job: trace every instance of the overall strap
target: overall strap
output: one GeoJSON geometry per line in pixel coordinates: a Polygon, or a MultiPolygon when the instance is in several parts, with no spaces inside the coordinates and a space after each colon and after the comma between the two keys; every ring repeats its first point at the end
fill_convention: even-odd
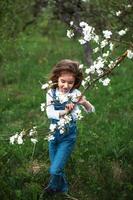
{"type": "Polygon", "coordinates": [[[56,89],[54,87],[52,90],[52,95],[53,99],[56,99],[56,89]]]}

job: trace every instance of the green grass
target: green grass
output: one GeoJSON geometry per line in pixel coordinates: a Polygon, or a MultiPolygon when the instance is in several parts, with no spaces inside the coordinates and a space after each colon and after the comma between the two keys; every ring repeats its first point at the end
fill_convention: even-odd
{"type": "MultiPolygon", "coordinates": [[[[45,82],[53,65],[63,58],[78,59],[82,64],[83,60],[83,50],[76,40],[69,40],[66,36],[66,28],[58,22],[51,23],[51,24],[41,21],[39,26],[29,28],[26,33],[19,34],[17,38],[13,40],[5,41],[1,42],[1,50],[2,60],[0,77],[1,81],[0,85],[1,91],[1,104],[0,108],[1,114],[1,122],[0,127],[1,131],[0,160],[0,166],[1,172],[0,181],[1,185],[0,190],[0,195],[1,199],[30,200],[32,199],[37,200],[42,188],[41,185],[46,184],[49,179],[48,169],[49,165],[47,142],[43,140],[48,131],[48,120],[45,114],[41,113],[40,109],[40,105],[45,99],[45,95],[41,89],[40,82],[45,82]],[[19,146],[9,144],[9,136],[23,129],[28,129],[35,125],[38,126],[39,141],[36,146],[33,158],[32,156],[33,150],[33,145],[27,140],[24,145],[19,146]],[[38,171],[33,170],[38,166],[38,171]],[[42,31],[42,26],[45,29],[42,31]]],[[[131,199],[133,191],[133,186],[131,182],[132,178],[132,169],[133,139],[132,135],[133,125],[132,121],[133,117],[133,106],[132,77],[133,75],[132,62],[126,59],[123,64],[114,71],[111,78],[111,83],[109,87],[104,87],[99,84],[98,88],[94,88],[87,92],[86,96],[95,106],[96,110],[96,114],[88,114],[84,113],[84,119],[78,123],[79,130],[77,144],[74,152],[66,170],[70,181],[70,192],[76,197],[81,200],[120,200],[131,199]]],[[[52,199],[63,199],[59,196],[52,199]]]]}

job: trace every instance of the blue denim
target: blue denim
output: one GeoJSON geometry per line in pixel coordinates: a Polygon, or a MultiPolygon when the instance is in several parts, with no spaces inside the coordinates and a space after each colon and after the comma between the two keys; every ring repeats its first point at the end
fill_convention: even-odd
{"type": "MultiPolygon", "coordinates": [[[[67,192],[68,190],[68,185],[64,171],[64,168],[71,154],[75,144],[76,138],[77,129],[76,126],[76,122],[73,120],[72,120],[67,128],[67,130],[64,134],[60,134],[59,130],[56,130],[54,134],[54,140],[49,141],[49,154],[51,163],[50,170],[51,177],[50,180],[48,187],[54,190],[54,191],[67,192]]],[[[65,109],[65,104],[66,106],[67,102],[60,104],[59,102],[55,101],[54,106],[55,110],[61,110],[65,109]]],[[[52,123],[57,123],[58,121],[59,120],[51,119],[52,123]]],[[[55,89],[53,93],[53,94],[55,98],[55,89]]]]}

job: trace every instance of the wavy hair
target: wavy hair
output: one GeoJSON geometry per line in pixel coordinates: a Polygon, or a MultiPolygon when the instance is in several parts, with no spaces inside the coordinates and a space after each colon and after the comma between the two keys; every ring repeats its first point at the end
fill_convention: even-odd
{"type": "Polygon", "coordinates": [[[73,88],[71,89],[78,88],[79,88],[83,79],[83,74],[81,69],[79,69],[79,65],[80,65],[78,61],[68,60],[70,59],[66,59],[62,60],[56,64],[53,68],[52,72],[51,73],[50,79],[53,83],[53,84],[52,88],[56,88],[57,87],[58,79],[64,71],[65,72],[69,72],[73,74],[75,78],[75,82],[73,88]]]}

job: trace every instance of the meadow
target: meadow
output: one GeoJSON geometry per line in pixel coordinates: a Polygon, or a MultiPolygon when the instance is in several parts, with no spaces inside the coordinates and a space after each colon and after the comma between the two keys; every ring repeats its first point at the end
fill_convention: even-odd
{"type": "MultiPolygon", "coordinates": [[[[45,101],[45,93],[41,89],[41,83],[45,83],[48,79],[52,66],[62,59],[66,58],[75,59],[84,64],[84,58],[83,49],[76,39],[71,40],[66,37],[66,32],[67,28],[57,21],[52,21],[49,23],[46,18],[44,21],[40,19],[38,23],[30,27],[24,32],[9,40],[5,40],[1,41],[1,49],[0,84],[1,92],[0,99],[1,109],[0,126],[1,131],[0,138],[1,142],[0,147],[0,199],[5,200],[37,200],[42,190],[42,185],[46,185],[49,179],[48,167],[49,169],[48,142],[44,139],[48,132],[49,122],[45,113],[40,111],[40,104],[45,101]],[[35,147],[28,138],[22,145],[12,144],[9,143],[10,136],[24,129],[30,129],[34,126],[37,126],[38,134],[38,141],[35,147]]],[[[83,113],[84,117],[78,124],[78,138],[76,146],[66,170],[70,185],[70,193],[79,200],[129,200],[133,198],[133,168],[132,164],[133,158],[133,139],[132,135],[133,131],[133,79],[133,65],[131,60],[126,59],[120,66],[114,70],[111,77],[111,83],[106,88],[99,83],[94,87],[87,91],[86,96],[89,100],[95,106],[96,112],[89,114],[83,113]]],[[[117,50],[118,55],[126,49],[123,46],[117,50]]],[[[62,196],[56,196],[52,198],[62,200],[62,196]]]]}

